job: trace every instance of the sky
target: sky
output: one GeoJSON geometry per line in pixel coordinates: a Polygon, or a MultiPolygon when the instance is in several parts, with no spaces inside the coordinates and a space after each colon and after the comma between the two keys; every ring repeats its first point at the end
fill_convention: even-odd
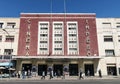
{"type": "Polygon", "coordinates": [[[65,13],[65,12],[66,11],[66,13],[92,13],[96,13],[96,17],[104,18],[105,17],[110,17],[119,18],[120,16],[120,0],[65,0],[65,6],[64,4],[64,0],[5,0],[0,0],[0,17],[20,17],[20,13],[51,13],[51,1],[52,1],[52,13],[65,13]],[[67,9],[65,10],[63,9],[67,9]]]}

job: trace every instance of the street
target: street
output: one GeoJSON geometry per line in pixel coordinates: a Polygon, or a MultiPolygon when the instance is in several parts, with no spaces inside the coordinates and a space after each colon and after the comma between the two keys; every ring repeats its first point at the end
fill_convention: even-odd
{"type": "Polygon", "coordinates": [[[118,79],[104,79],[100,80],[98,79],[92,80],[94,79],[90,80],[9,80],[5,81],[1,80],[0,83],[1,84],[120,84],[120,80],[118,79]]]}

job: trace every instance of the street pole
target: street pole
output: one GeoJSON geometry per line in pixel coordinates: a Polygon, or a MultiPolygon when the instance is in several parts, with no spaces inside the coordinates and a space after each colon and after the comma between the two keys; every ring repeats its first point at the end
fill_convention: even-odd
{"type": "MultiPolygon", "coordinates": [[[[10,74],[10,69],[12,57],[12,39],[10,39],[10,43],[11,43],[10,48],[10,52],[9,57],[10,55],[9,64],[9,78],[10,80],[11,72],[10,74]]],[[[4,29],[2,29],[3,31],[7,33],[8,37],[10,38],[10,34],[8,33],[9,32],[4,29]]],[[[9,53],[9,52],[8,51],[8,53],[9,53]]]]}

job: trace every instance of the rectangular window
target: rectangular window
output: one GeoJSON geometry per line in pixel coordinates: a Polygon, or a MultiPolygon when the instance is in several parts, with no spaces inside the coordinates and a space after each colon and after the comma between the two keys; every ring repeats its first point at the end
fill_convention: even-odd
{"type": "Polygon", "coordinates": [[[14,42],[14,36],[6,36],[6,42],[14,42]]]}
{"type": "Polygon", "coordinates": [[[0,28],[3,28],[3,23],[0,23],[0,28]]]}
{"type": "Polygon", "coordinates": [[[77,43],[77,41],[69,41],[69,43],[77,43]]]}
{"type": "Polygon", "coordinates": [[[116,28],[120,28],[120,22],[117,22],[116,24],[116,28]]]}
{"type": "Polygon", "coordinates": [[[55,34],[55,36],[59,36],[58,37],[63,35],[61,34],[55,34]]]}
{"type": "Polygon", "coordinates": [[[40,41],[40,43],[47,43],[47,41],[40,41]]]}
{"type": "Polygon", "coordinates": [[[40,48],[40,50],[47,50],[47,48],[40,48]]]}
{"type": "Polygon", "coordinates": [[[106,57],[107,56],[115,56],[114,50],[105,50],[106,57]]]}
{"type": "Polygon", "coordinates": [[[62,43],[62,41],[56,41],[53,43],[62,43]]]}
{"type": "Polygon", "coordinates": [[[49,34],[40,34],[40,36],[45,37],[49,36],[47,35],[49,34]]]}
{"type": "Polygon", "coordinates": [[[104,22],[102,23],[104,28],[110,28],[111,27],[111,23],[107,22],[104,22]]]}
{"type": "Polygon", "coordinates": [[[75,34],[69,34],[70,38],[72,35],[72,37],[77,35],[75,34]]]}
{"type": "Polygon", "coordinates": [[[16,23],[14,22],[8,22],[7,24],[7,28],[15,28],[16,23]]]}
{"type": "Polygon", "coordinates": [[[2,36],[0,36],[0,42],[2,42],[2,36]]]}
{"type": "Polygon", "coordinates": [[[4,55],[12,55],[13,49],[5,49],[4,51],[4,55]]]}
{"type": "Polygon", "coordinates": [[[113,37],[111,36],[104,36],[104,42],[113,42],[113,37]]]}
{"type": "Polygon", "coordinates": [[[62,50],[62,48],[54,48],[54,50],[62,50]]]}
{"type": "Polygon", "coordinates": [[[118,42],[120,42],[120,34],[118,37],[118,42]]]}

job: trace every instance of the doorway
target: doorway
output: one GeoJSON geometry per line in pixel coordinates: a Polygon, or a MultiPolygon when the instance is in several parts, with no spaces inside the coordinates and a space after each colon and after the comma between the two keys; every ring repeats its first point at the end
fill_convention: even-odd
{"type": "Polygon", "coordinates": [[[42,65],[38,65],[38,75],[41,76],[42,76],[42,72],[45,71],[45,75],[47,75],[47,65],[45,64],[40,64],[42,65]]]}
{"type": "Polygon", "coordinates": [[[78,64],[69,64],[69,75],[72,76],[78,76],[78,64]]]}
{"type": "Polygon", "coordinates": [[[63,72],[63,65],[61,64],[54,64],[53,69],[55,70],[53,71],[55,76],[55,74],[58,76],[62,76],[63,72]]]}
{"type": "Polygon", "coordinates": [[[85,69],[85,75],[88,76],[94,76],[94,65],[92,64],[86,64],[84,65],[85,69]]]}
{"type": "Polygon", "coordinates": [[[110,75],[116,76],[117,74],[116,66],[107,66],[107,74],[110,75]]]}
{"type": "Polygon", "coordinates": [[[22,64],[22,70],[26,71],[30,70],[31,72],[32,64],[22,64]]]}

